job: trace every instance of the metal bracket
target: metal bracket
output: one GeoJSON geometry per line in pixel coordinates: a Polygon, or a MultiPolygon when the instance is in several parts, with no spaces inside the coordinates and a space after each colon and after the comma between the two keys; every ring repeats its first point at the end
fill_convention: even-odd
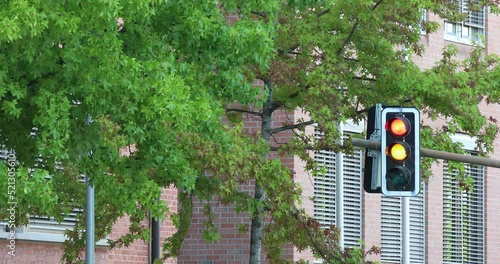
{"type": "MultiPolygon", "coordinates": [[[[377,150],[367,149],[367,156],[372,157],[372,172],[371,189],[374,190],[381,188],[382,183],[381,180],[381,159],[382,151],[381,149],[377,150]]],[[[382,127],[381,120],[382,104],[376,104],[375,116],[374,131],[370,136],[370,140],[373,141],[381,142],[381,133],[382,127]]]]}

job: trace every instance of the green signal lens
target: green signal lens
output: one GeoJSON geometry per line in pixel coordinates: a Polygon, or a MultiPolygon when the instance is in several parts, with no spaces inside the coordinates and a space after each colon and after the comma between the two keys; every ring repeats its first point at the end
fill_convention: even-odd
{"type": "Polygon", "coordinates": [[[408,168],[402,166],[398,166],[398,167],[391,168],[388,172],[386,176],[386,179],[390,182],[391,182],[394,187],[398,187],[400,188],[404,187],[410,183],[411,178],[411,174],[408,168]]]}

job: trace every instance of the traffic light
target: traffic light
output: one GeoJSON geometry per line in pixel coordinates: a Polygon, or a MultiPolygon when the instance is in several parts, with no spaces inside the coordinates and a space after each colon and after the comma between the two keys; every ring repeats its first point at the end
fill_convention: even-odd
{"type": "Polygon", "coordinates": [[[417,196],[420,190],[420,172],[419,168],[420,158],[420,146],[419,142],[420,130],[420,112],[415,108],[387,107],[382,110],[381,156],[382,186],[382,193],[387,196],[417,196]]]}

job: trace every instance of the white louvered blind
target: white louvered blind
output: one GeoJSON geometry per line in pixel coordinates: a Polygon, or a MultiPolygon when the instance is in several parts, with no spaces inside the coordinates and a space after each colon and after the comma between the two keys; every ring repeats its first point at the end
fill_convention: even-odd
{"type": "MultiPolygon", "coordinates": [[[[322,173],[318,173],[314,178],[314,216],[320,223],[323,228],[328,228],[332,225],[336,226],[336,179],[335,175],[336,169],[336,164],[335,153],[330,151],[320,151],[314,153],[314,158],[318,166],[318,170],[322,170],[322,173]]],[[[320,264],[324,262],[320,259],[316,259],[313,263],[320,264]]]]}
{"type": "Polygon", "coordinates": [[[401,254],[402,250],[401,245],[402,230],[401,211],[401,199],[398,197],[390,197],[382,196],[381,207],[382,207],[381,214],[381,260],[385,263],[401,263],[401,254]]]}
{"type": "Polygon", "coordinates": [[[452,172],[448,172],[448,165],[445,161],[444,167],[443,184],[443,263],[460,263],[475,264],[484,263],[484,178],[484,171],[482,166],[476,165],[466,164],[466,174],[474,179],[474,187],[472,192],[461,191],[455,178],[456,173],[452,172]]]}
{"type": "MultiPolygon", "coordinates": [[[[77,215],[82,213],[83,210],[79,208],[75,208],[67,217],[66,216],[60,224],[55,219],[42,216],[30,216],[28,225],[23,228],[25,232],[46,233],[50,233],[63,234],[64,231],[68,229],[73,229],[77,222],[77,215]]],[[[7,160],[8,150],[1,146],[0,147],[0,161],[7,160]]],[[[0,232],[5,232],[7,224],[4,222],[0,221],[0,232]]]]}
{"type": "MultiPolygon", "coordinates": [[[[327,227],[332,224],[336,226],[336,199],[337,195],[342,195],[344,203],[344,213],[343,217],[344,225],[344,243],[345,247],[353,247],[360,246],[362,224],[361,226],[362,216],[361,200],[362,194],[361,190],[362,157],[362,150],[356,150],[352,156],[344,155],[343,160],[344,186],[342,194],[336,194],[336,156],[334,152],[330,151],[319,151],[314,154],[315,160],[320,168],[324,168],[324,173],[319,173],[314,179],[314,187],[315,191],[314,204],[314,215],[323,226],[327,227]]],[[[350,132],[343,131],[347,134],[350,132]]]]}
{"type": "Polygon", "coordinates": [[[411,263],[425,263],[425,202],[424,198],[425,192],[425,186],[423,188],[417,197],[411,197],[410,200],[410,259],[411,263]]]}
{"type": "Polygon", "coordinates": [[[83,210],[79,208],[75,208],[68,216],[64,217],[63,221],[59,224],[54,218],[50,218],[42,216],[30,216],[30,219],[26,231],[30,232],[51,233],[61,233],[68,229],[72,230],[78,221],[77,219],[78,215],[83,213],[83,210]]]}
{"type": "Polygon", "coordinates": [[[319,151],[314,154],[314,158],[318,165],[324,173],[320,173],[314,177],[314,214],[316,219],[325,227],[336,224],[335,218],[336,210],[336,187],[335,180],[336,182],[335,171],[336,166],[335,159],[335,153],[330,151],[319,151]]]}
{"type": "Polygon", "coordinates": [[[344,243],[346,247],[360,246],[360,242],[362,235],[362,199],[361,201],[362,193],[362,150],[356,150],[352,156],[348,155],[344,155],[343,160],[343,166],[344,180],[343,184],[344,214],[344,243]]]}
{"type": "MultiPolygon", "coordinates": [[[[381,259],[382,263],[401,263],[402,255],[402,202],[400,197],[390,197],[382,196],[381,209],[381,259]]],[[[410,263],[425,263],[425,217],[424,198],[425,188],[423,188],[417,197],[409,197],[410,209],[410,263]]]]}

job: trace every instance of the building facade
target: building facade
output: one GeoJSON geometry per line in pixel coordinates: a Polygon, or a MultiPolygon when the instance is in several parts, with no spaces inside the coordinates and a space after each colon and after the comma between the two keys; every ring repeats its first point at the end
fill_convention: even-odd
{"type": "MultiPolygon", "coordinates": [[[[474,191],[470,193],[460,191],[454,178],[454,171],[448,171],[448,162],[443,161],[432,167],[433,177],[423,187],[419,195],[410,199],[410,263],[500,263],[500,190],[500,169],[467,164],[466,171],[474,180],[474,191]]],[[[367,248],[372,245],[381,246],[382,254],[368,258],[383,263],[401,263],[402,225],[402,203],[400,198],[385,197],[379,194],[368,194],[362,190],[363,172],[363,150],[357,150],[352,156],[326,151],[312,153],[319,166],[324,167],[327,173],[314,178],[304,171],[304,163],[296,157],[279,157],[295,174],[295,180],[302,185],[304,201],[302,205],[324,225],[333,224],[341,228],[342,242],[345,247],[360,246],[362,240],[367,248]]],[[[250,234],[239,234],[238,224],[249,224],[250,220],[247,214],[237,214],[232,206],[214,206],[216,223],[221,235],[221,242],[213,244],[204,242],[202,238],[203,220],[203,205],[199,204],[194,207],[192,228],[185,240],[181,255],[176,259],[171,259],[167,263],[233,264],[248,263],[250,234]]],[[[457,45],[462,57],[466,56],[473,41],[483,41],[476,36],[483,35],[485,48],[488,53],[500,54],[500,18],[483,12],[470,12],[469,18],[463,23],[444,22],[431,13],[424,12],[422,18],[440,22],[442,26],[435,34],[422,33],[421,41],[426,51],[424,57],[412,58],[423,68],[428,68],[441,58],[443,47],[449,44],[457,45]]],[[[60,225],[49,219],[33,216],[30,225],[17,231],[15,256],[9,254],[9,233],[5,223],[0,224],[0,264],[15,263],[58,263],[62,255],[63,229],[72,227],[74,219],[69,217],[60,225]]],[[[96,263],[149,263],[150,246],[143,242],[137,242],[127,248],[109,250],[103,241],[96,246],[96,263]]],[[[287,257],[296,261],[300,259],[317,262],[310,252],[298,252],[291,246],[284,251],[287,257]]],[[[300,111],[290,113],[278,113],[273,117],[277,127],[290,117],[297,121],[305,116],[300,111]]],[[[346,123],[342,125],[344,135],[359,134],[366,130],[363,124],[346,123]]],[[[481,112],[500,119],[500,105],[481,104],[481,112]]],[[[455,135],[454,140],[462,143],[465,149],[474,154],[474,139],[463,135],[455,135]]],[[[176,190],[166,190],[162,198],[175,210],[177,203],[176,190]]],[[[116,238],[127,231],[127,221],[124,219],[117,223],[111,236],[116,238]]],[[[172,224],[166,221],[162,226],[161,237],[167,237],[175,231],[172,224]]],[[[496,138],[491,159],[500,160],[500,138],[496,138]]],[[[248,117],[248,131],[259,130],[258,121],[248,117]]],[[[277,140],[286,140],[292,136],[288,131],[276,135],[277,140]]],[[[311,134],[316,133],[313,125],[305,129],[311,134]]],[[[251,191],[254,187],[250,184],[241,188],[251,191]]],[[[463,12],[468,12],[464,5],[463,12]]]]}

